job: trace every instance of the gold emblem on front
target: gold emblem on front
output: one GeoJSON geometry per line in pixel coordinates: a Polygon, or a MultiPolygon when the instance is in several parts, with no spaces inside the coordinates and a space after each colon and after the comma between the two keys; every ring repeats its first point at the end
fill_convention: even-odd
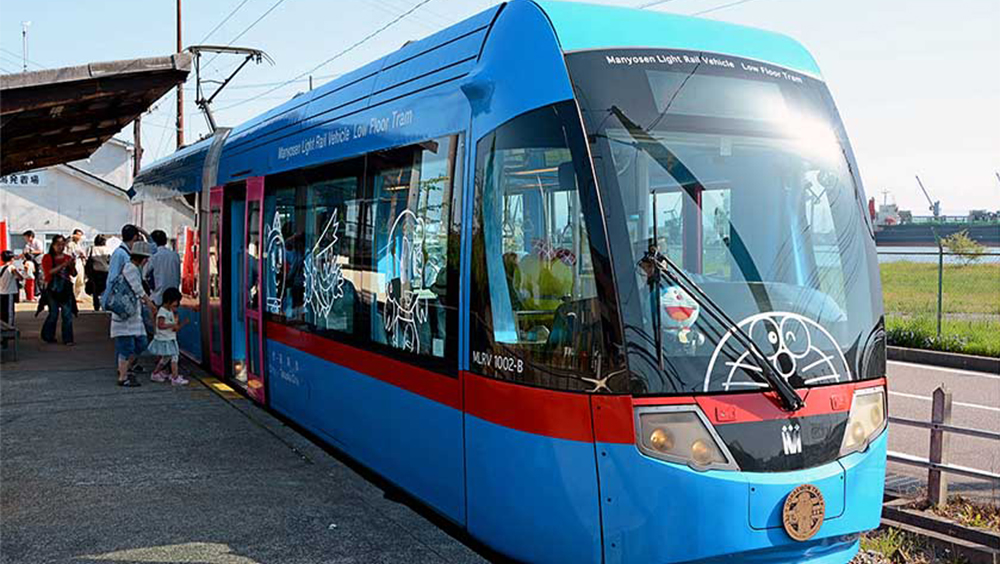
{"type": "Polygon", "coordinates": [[[795,488],[787,497],[784,503],[782,515],[783,527],[790,537],[797,541],[804,541],[810,539],[818,532],[822,525],[825,513],[825,501],[819,489],[812,485],[804,484],[795,488]]]}

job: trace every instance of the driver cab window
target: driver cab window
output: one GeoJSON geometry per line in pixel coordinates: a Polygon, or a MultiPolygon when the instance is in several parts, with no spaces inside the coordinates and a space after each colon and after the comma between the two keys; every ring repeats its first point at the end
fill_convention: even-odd
{"type": "Polygon", "coordinates": [[[473,241],[472,320],[473,336],[472,369],[483,374],[554,388],[587,391],[609,391],[601,378],[611,371],[602,328],[602,309],[588,226],[578,171],[586,169],[586,155],[573,154],[569,140],[574,118],[579,126],[572,102],[535,110],[512,120],[481,140],[477,147],[476,198],[473,241]]]}

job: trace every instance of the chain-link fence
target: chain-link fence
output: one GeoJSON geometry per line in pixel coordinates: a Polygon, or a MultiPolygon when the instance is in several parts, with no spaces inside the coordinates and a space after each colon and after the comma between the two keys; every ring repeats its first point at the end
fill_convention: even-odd
{"type": "Polygon", "coordinates": [[[936,248],[882,248],[878,250],[889,340],[890,345],[938,350],[996,357],[1000,357],[1000,252],[994,249],[975,255],[940,251],[936,248]]]}

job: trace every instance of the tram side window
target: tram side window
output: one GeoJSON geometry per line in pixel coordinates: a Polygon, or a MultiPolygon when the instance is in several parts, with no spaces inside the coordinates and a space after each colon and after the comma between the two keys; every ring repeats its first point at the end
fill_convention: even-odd
{"type": "Polygon", "coordinates": [[[270,188],[265,204],[265,291],[267,312],[289,324],[304,325],[308,330],[319,333],[333,331],[350,334],[354,332],[356,313],[359,303],[357,293],[360,274],[358,248],[359,211],[363,206],[361,191],[364,159],[353,159],[304,171],[299,171],[268,180],[270,188]]]}
{"type": "Polygon", "coordinates": [[[302,250],[303,236],[296,203],[298,188],[294,186],[283,186],[276,189],[268,188],[269,192],[265,200],[264,232],[265,264],[264,290],[265,294],[265,309],[268,313],[281,316],[288,321],[296,320],[304,322],[303,299],[302,250]]]}
{"type": "Polygon", "coordinates": [[[455,163],[460,137],[441,138],[402,148],[371,154],[368,158],[368,174],[374,206],[372,255],[374,275],[368,289],[374,298],[371,304],[371,341],[420,355],[442,358],[449,352],[452,359],[457,348],[457,294],[458,250],[457,237],[451,237],[453,188],[461,184],[455,182],[455,163]]]}
{"type": "Polygon", "coordinates": [[[530,112],[511,120],[480,141],[477,147],[476,198],[473,232],[472,280],[472,368],[482,374],[558,389],[596,391],[595,384],[609,368],[602,318],[603,306],[598,296],[590,235],[581,200],[578,172],[590,168],[581,162],[585,154],[572,154],[570,137],[579,134],[578,116],[572,103],[563,103],[530,112]]]}
{"type": "Polygon", "coordinates": [[[304,256],[302,274],[304,290],[305,319],[317,329],[354,333],[355,310],[359,304],[357,291],[362,268],[357,263],[359,213],[362,207],[361,190],[363,175],[363,160],[357,159],[337,166],[334,174],[321,177],[310,182],[305,191],[304,212],[304,256]]]}

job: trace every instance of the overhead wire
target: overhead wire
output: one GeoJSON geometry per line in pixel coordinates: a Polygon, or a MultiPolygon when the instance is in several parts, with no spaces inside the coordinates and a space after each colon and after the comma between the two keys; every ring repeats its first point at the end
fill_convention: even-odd
{"type": "Polygon", "coordinates": [[[0,51],[8,54],[8,59],[14,58],[11,60],[15,62],[19,65],[22,65],[24,61],[41,69],[45,69],[46,67],[36,62],[31,59],[24,58],[23,55],[14,52],[5,48],[0,47],[0,51]]]}
{"type": "MultiPolygon", "coordinates": [[[[390,17],[396,17],[401,11],[403,11],[383,0],[361,0],[364,2],[390,17]]],[[[411,22],[418,24],[428,29],[436,29],[441,27],[440,24],[422,18],[412,17],[411,22]]]]}
{"type": "Polygon", "coordinates": [[[203,37],[199,43],[203,44],[217,31],[237,13],[249,0],[243,0],[210,31],[203,37]]]}
{"type": "MultiPolygon", "coordinates": [[[[272,82],[255,83],[247,84],[242,84],[227,86],[227,90],[237,90],[246,89],[263,88],[283,84],[285,81],[274,81],[272,82]]],[[[316,75],[312,76],[313,80],[324,80],[341,76],[342,73],[332,73],[334,74],[316,75]]],[[[309,77],[292,81],[295,82],[308,82],[309,77]]],[[[185,87],[184,91],[196,91],[196,87],[185,87]]]]}
{"type": "Polygon", "coordinates": [[[747,3],[754,1],[755,0],[740,0],[704,10],[693,13],[689,15],[696,16],[701,15],[724,9],[747,3]]]}
{"type": "Polygon", "coordinates": [[[10,65],[14,65],[20,69],[23,61],[14,60],[14,58],[7,55],[3,53],[0,53],[0,61],[4,62],[10,65]]]}
{"type": "Polygon", "coordinates": [[[424,5],[432,0],[420,0],[417,4],[390,21],[378,29],[370,33],[361,39],[315,66],[309,70],[299,74],[291,79],[285,81],[274,87],[246,100],[229,105],[216,111],[222,111],[230,109],[267,95],[311,74],[317,70],[352,51],[356,48],[383,32],[408,16],[424,5]]]}
{"type": "MultiPolygon", "coordinates": [[[[238,34],[225,45],[225,47],[231,46],[238,40],[264,19],[278,7],[286,1],[284,0],[277,0],[271,7],[238,34]]],[[[219,54],[217,52],[205,65],[204,69],[206,69],[218,58],[219,54]]]]}
{"type": "MultiPolygon", "coordinates": [[[[415,14],[410,17],[415,21],[427,21],[436,28],[446,27],[451,24],[453,20],[435,11],[428,7],[420,12],[420,14],[415,14]]],[[[409,8],[409,2],[406,0],[372,0],[375,2],[386,5],[392,12],[393,16],[409,8]]]]}
{"type": "Polygon", "coordinates": [[[646,3],[636,6],[636,8],[641,9],[647,9],[659,5],[669,3],[675,0],[657,0],[655,1],[646,3]]]}

